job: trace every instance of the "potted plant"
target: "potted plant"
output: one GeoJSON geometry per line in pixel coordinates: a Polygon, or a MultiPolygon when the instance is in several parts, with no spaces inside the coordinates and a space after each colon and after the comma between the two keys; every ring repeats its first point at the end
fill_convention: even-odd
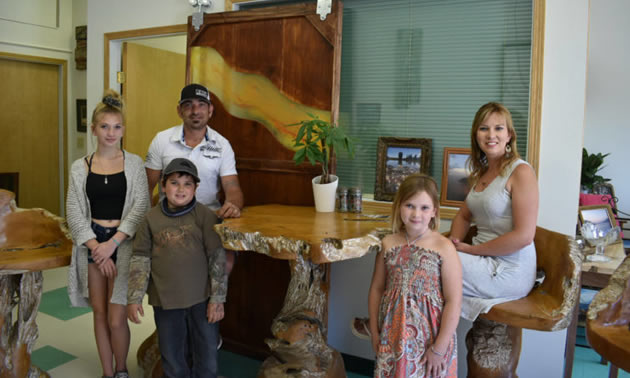
{"type": "Polygon", "coordinates": [[[296,165],[302,164],[306,158],[313,165],[320,163],[322,167],[322,174],[312,179],[316,210],[320,212],[329,212],[334,211],[335,195],[338,182],[338,177],[329,173],[329,166],[332,152],[346,151],[352,157],[354,157],[354,145],[352,141],[345,133],[343,129],[327,121],[323,120],[312,114],[307,113],[311,119],[303,120],[295,125],[301,125],[294,140],[296,149],[293,159],[296,165]]]}
{"type": "Polygon", "coordinates": [[[604,154],[599,153],[595,154],[589,154],[585,148],[583,148],[581,175],[581,185],[582,191],[592,192],[594,185],[610,181],[610,179],[602,177],[603,176],[597,174],[603,167],[604,158],[608,156],[610,153],[604,154]]]}

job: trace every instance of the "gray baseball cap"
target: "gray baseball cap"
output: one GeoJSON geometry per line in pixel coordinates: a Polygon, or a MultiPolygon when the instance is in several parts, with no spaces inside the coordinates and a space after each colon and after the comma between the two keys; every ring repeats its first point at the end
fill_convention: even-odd
{"type": "Polygon", "coordinates": [[[189,160],[185,158],[176,158],[171,161],[163,171],[163,177],[166,177],[171,174],[176,172],[188,174],[194,177],[195,182],[200,182],[197,169],[194,163],[189,160]]]}

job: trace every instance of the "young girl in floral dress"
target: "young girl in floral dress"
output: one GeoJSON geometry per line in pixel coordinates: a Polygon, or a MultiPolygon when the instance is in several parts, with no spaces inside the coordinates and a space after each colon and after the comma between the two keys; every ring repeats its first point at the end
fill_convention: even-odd
{"type": "Polygon", "coordinates": [[[455,332],[459,320],[462,296],[462,268],[453,244],[437,231],[439,220],[439,208],[437,186],[433,179],[423,174],[414,174],[405,179],[398,190],[392,208],[392,234],[383,238],[381,251],[377,255],[369,295],[369,307],[371,339],[376,354],[375,377],[457,377],[456,337],[455,332]]]}

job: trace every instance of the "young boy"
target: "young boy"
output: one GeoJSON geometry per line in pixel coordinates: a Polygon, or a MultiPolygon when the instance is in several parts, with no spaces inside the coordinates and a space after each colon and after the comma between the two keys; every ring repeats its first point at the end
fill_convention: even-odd
{"type": "Polygon", "coordinates": [[[224,306],[227,290],[227,277],[225,273],[225,252],[213,227],[217,222],[217,216],[204,205],[195,203],[195,191],[199,182],[197,167],[186,158],[176,158],[164,169],[161,184],[166,198],[150,210],[136,232],[129,274],[127,316],[133,323],[141,323],[137,313],[143,316],[142,299],[146,291],[149,296],[149,302],[154,308],[154,316],[157,329],[163,369],[166,377],[217,377],[217,362],[218,322],[224,315],[224,306]],[[187,356],[192,357],[192,367],[187,362],[187,356]],[[189,345],[192,350],[186,354],[189,345]]]}

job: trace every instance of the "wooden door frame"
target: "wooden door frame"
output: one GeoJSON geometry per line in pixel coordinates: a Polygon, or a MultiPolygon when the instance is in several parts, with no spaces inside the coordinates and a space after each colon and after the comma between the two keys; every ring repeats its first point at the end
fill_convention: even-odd
{"type": "Polygon", "coordinates": [[[104,90],[109,89],[110,87],[110,79],[111,75],[110,70],[110,43],[118,43],[151,37],[170,36],[179,34],[186,35],[188,30],[187,28],[187,24],[174,25],[148,28],[106,33],[104,35],[104,90]]]}
{"type": "Polygon", "coordinates": [[[58,127],[61,126],[61,135],[62,141],[59,147],[61,156],[60,167],[60,196],[59,201],[60,211],[60,215],[64,213],[65,203],[65,192],[68,182],[68,132],[67,125],[68,103],[67,99],[68,87],[68,77],[67,60],[51,58],[39,56],[27,55],[4,52],[0,52],[0,58],[9,60],[58,66],[58,73],[60,77],[61,88],[58,88],[58,94],[61,100],[59,106],[61,106],[58,123],[58,127]]]}

